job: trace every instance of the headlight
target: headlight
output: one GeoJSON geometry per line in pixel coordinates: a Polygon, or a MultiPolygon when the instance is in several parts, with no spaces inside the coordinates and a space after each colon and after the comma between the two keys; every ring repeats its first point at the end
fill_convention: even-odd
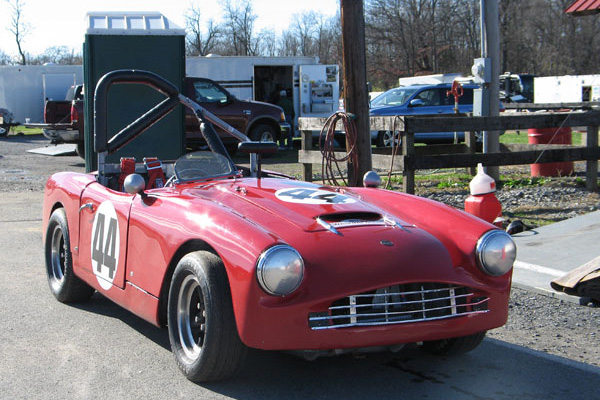
{"type": "Polygon", "coordinates": [[[257,267],[257,278],[262,288],[268,293],[273,295],[284,296],[290,294],[298,288],[303,278],[304,270],[304,264],[301,256],[296,250],[287,245],[278,245],[270,248],[261,254],[258,260],[257,267]]]}
{"type": "Polygon", "coordinates": [[[505,274],[511,269],[516,258],[516,247],[511,237],[506,232],[499,230],[493,230],[487,232],[478,240],[476,248],[476,254],[478,263],[481,269],[488,274],[494,276],[500,276],[505,274]]]}

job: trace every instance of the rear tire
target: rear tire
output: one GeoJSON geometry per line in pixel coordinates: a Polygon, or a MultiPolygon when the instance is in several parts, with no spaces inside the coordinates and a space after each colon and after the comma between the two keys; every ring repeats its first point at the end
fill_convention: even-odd
{"type": "Polygon", "coordinates": [[[76,147],[76,154],[81,158],[85,160],[85,147],[84,142],[77,142],[76,147]]]}
{"type": "Polygon", "coordinates": [[[224,379],[234,374],[242,365],[247,349],[238,336],[231,300],[229,285],[223,262],[215,255],[204,250],[187,254],[181,259],[175,269],[171,283],[168,300],[168,327],[170,344],[177,364],[187,379],[196,382],[206,382],[224,379]]]}
{"type": "Polygon", "coordinates": [[[70,244],[69,233],[66,215],[64,209],[60,208],[54,211],[50,218],[46,234],[45,249],[46,270],[48,283],[51,291],[57,300],[64,303],[84,301],[89,299],[95,290],[80,279],[74,274],[72,262],[72,255],[70,251],[70,244]]]}
{"type": "Polygon", "coordinates": [[[377,139],[376,142],[376,146],[379,147],[384,147],[389,148],[393,147],[394,143],[394,139],[399,146],[400,142],[398,138],[398,134],[393,134],[393,132],[391,131],[378,131],[377,139]]]}
{"type": "Polygon", "coordinates": [[[423,343],[422,349],[432,354],[454,356],[464,354],[473,350],[485,339],[486,331],[463,337],[452,338],[426,342],[423,343]]]}

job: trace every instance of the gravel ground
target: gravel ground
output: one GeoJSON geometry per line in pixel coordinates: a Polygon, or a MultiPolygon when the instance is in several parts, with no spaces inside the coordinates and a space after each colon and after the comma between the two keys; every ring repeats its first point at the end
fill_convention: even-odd
{"type": "MultiPolygon", "coordinates": [[[[600,196],[598,192],[589,192],[585,187],[584,163],[578,163],[576,172],[574,176],[546,178],[543,185],[532,185],[514,188],[504,187],[498,190],[496,195],[502,206],[503,216],[509,220],[522,219],[534,227],[570,218],[600,209],[600,196]]],[[[435,181],[431,183],[420,183],[416,189],[416,194],[436,200],[453,206],[464,210],[464,201],[469,195],[468,188],[437,189],[435,181]]],[[[526,177],[529,173],[528,166],[501,169],[502,174],[512,174],[526,177]]]]}
{"type": "MultiPolygon", "coordinates": [[[[490,337],[518,345],[600,367],[600,307],[582,306],[513,287],[511,295],[509,321],[505,326],[488,333],[490,337]]],[[[503,206],[503,214],[510,219],[516,214],[530,213],[539,220],[560,220],[600,209],[599,193],[588,193],[578,177],[562,178],[554,178],[547,184],[514,189],[503,188],[496,193],[503,206]]],[[[40,137],[19,137],[0,138],[0,192],[36,191],[42,196],[44,183],[48,176],[54,172],[65,170],[84,171],[83,161],[76,156],[50,157],[27,153],[26,150],[47,145],[47,141],[40,137]]],[[[420,183],[417,189],[417,194],[435,199],[462,209],[467,194],[466,189],[437,189],[434,184],[420,183]]],[[[284,160],[279,156],[265,162],[265,168],[299,176],[301,168],[289,154],[284,160]]],[[[577,170],[580,177],[582,167],[578,164],[577,170]]],[[[320,171],[320,167],[315,166],[314,171],[320,171]]]]}

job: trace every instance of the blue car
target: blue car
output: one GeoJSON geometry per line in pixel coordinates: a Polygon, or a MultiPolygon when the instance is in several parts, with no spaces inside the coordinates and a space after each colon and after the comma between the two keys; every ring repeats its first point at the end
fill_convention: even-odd
{"type": "MultiPolygon", "coordinates": [[[[388,90],[371,101],[370,116],[398,116],[454,114],[455,101],[453,95],[448,93],[453,85],[443,84],[429,85],[417,85],[400,87],[388,90]]],[[[451,143],[464,141],[464,132],[428,132],[428,133],[415,133],[415,142],[426,143],[451,143]]],[[[458,113],[463,114],[473,112],[473,91],[478,85],[463,85],[463,95],[459,98],[458,113]]],[[[393,140],[393,133],[389,131],[371,131],[371,140],[379,147],[391,147],[393,140]]]]}

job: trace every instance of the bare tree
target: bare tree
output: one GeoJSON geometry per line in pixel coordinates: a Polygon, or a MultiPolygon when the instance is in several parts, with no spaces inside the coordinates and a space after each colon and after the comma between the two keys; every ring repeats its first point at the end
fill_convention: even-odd
{"type": "Polygon", "coordinates": [[[270,29],[264,29],[259,32],[258,37],[259,42],[258,47],[258,54],[269,57],[274,57],[278,55],[278,45],[276,33],[270,29]]]}
{"type": "Polygon", "coordinates": [[[11,60],[9,55],[4,52],[5,51],[0,50],[0,65],[7,65],[11,64],[11,60]]]}
{"type": "Polygon", "coordinates": [[[188,10],[187,14],[185,17],[186,23],[186,27],[188,31],[186,41],[187,43],[188,55],[198,56],[204,56],[214,52],[219,44],[218,41],[222,35],[223,31],[222,27],[211,19],[207,23],[205,32],[202,29],[201,16],[201,12],[198,6],[194,5],[188,10]]]}
{"type": "Polygon", "coordinates": [[[300,14],[295,14],[293,17],[293,21],[292,32],[296,37],[298,41],[300,55],[307,56],[315,53],[315,44],[317,33],[318,16],[314,11],[311,11],[300,14]]]}
{"type": "Polygon", "coordinates": [[[81,53],[76,53],[72,47],[64,46],[53,46],[48,48],[40,55],[36,57],[30,57],[29,63],[33,65],[42,65],[48,63],[60,65],[78,65],[82,64],[82,58],[81,53]]]}
{"type": "Polygon", "coordinates": [[[243,0],[235,6],[231,0],[227,0],[224,6],[226,34],[226,43],[230,44],[231,48],[231,55],[251,56],[258,55],[259,42],[254,36],[254,23],[257,17],[253,12],[250,0],[243,0]]]}
{"type": "Polygon", "coordinates": [[[13,34],[16,42],[21,65],[26,65],[26,56],[22,47],[22,43],[24,38],[27,34],[29,29],[28,25],[24,22],[23,17],[23,7],[25,6],[25,2],[21,0],[5,0],[11,8],[11,18],[9,26],[7,29],[13,34]]]}

